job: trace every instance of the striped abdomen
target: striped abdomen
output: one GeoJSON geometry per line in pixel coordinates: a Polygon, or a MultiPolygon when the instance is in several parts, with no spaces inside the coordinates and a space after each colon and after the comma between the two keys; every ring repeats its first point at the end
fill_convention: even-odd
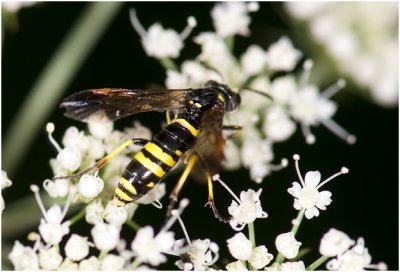
{"type": "Polygon", "coordinates": [[[199,134],[199,130],[185,119],[180,118],[174,120],[162,130],[154,136],[152,140],[145,144],[144,148],[136,154],[133,160],[129,163],[121,177],[118,186],[115,191],[114,202],[119,206],[123,206],[128,203],[138,199],[147,193],[164,178],[164,177],[176,164],[184,153],[193,147],[199,134]]]}

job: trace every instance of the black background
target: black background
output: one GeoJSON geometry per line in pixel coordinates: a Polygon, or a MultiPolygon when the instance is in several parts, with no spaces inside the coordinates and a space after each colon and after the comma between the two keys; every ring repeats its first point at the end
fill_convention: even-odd
{"type": "MultiPolygon", "coordinates": [[[[319,170],[323,178],[327,178],[345,165],[351,172],[327,184],[324,189],[332,192],[333,203],[317,218],[304,221],[296,237],[306,246],[311,248],[312,252],[304,257],[307,266],[317,258],[319,240],[329,228],[334,227],[345,232],[352,238],[364,237],[374,263],[384,260],[392,270],[398,270],[398,109],[383,109],[356,96],[351,92],[344,91],[333,98],[340,101],[338,111],[334,119],[358,137],[358,142],[351,147],[322,127],[312,129],[318,140],[314,146],[307,145],[299,131],[288,141],[274,146],[276,161],[285,156],[291,162],[286,169],[266,177],[263,183],[262,206],[270,217],[255,221],[257,245],[265,244],[271,253],[276,254],[274,240],[277,235],[290,230],[290,221],[298,214],[293,208],[293,199],[286,191],[297,178],[291,157],[295,152],[301,155],[300,166],[303,174],[310,170],[319,170]]],[[[180,31],[185,27],[187,16],[195,15],[198,25],[186,43],[181,60],[195,57],[200,51],[190,40],[197,33],[213,30],[210,14],[213,3],[126,3],[65,91],[65,95],[84,89],[106,87],[141,88],[154,84],[163,85],[166,73],[156,60],[145,55],[138,36],[130,24],[128,14],[129,7],[136,7],[140,22],[147,28],[156,21],[162,22],[163,26],[180,31]]],[[[83,3],[45,3],[20,11],[19,16],[19,30],[15,32],[3,31],[2,66],[2,134],[3,138],[28,91],[71,26],[87,4],[83,3]]],[[[45,123],[52,120],[56,125],[55,138],[60,140],[66,128],[73,125],[83,129],[83,125],[63,117],[62,113],[55,104],[52,113],[44,122],[40,134],[34,135],[31,147],[26,150],[18,171],[9,177],[15,184],[3,192],[6,204],[26,194],[30,194],[29,185],[33,183],[40,184],[52,175],[47,161],[56,155],[44,131],[45,123]]],[[[224,243],[235,233],[230,227],[215,220],[210,210],[203,207],[207,197],[207,188],[191,181],[183,190],[182,196],[190,198],[191,203],[182,216],[192,239],[207,237],[221,245],[221,256],[228,256],[224,243]]],[[[262,3],[258,12],[252,14],[251,30],[253,35],[249,38],[237,37],[234,50],[240,54],[251,44],[256,43],[266,49],[283,34],[290,35],[297,30],[290,26],[280,3],[262,3]]],[[[250,181],[247,171],[225,172],[220,175],[238,193],[249,188],[257,189],[258,185],[250,181]]],[[[149,207],[140,208],[134,218],[142,225],[160,226],[165,212],[149,207]]],[[[149,113],[116,123],[116,128],[122,128],[136,118],[155,132],[160,129],[160,124],[165,116],[161,114],[149,113]]],[[[230,196],[216,184],[216,200],[220,210],[230,204],[230,196]]],[[[76,224],[71,231],[90,235],[90,230],[79,230],[87,224],[76,224]]],[[[126,227],[123,232],[129,244],[135,234],[126,227]]],[[[176,175],[168,176],[168,191],[172,188],[176,175]]],[[[177,225],[172,228],[180,238],[184,234],[177,225]]],[[[16,238],[26,244],[26,233],[16,238]]],[[[175,268],[172,262],[159,268],[175,268]]],[[[306,52],[306,48],[302,48],[294,42],[295,46],[306,52]]],[[[3,228],[8,227],[7,222],[3,222],[3,228]]],[[[332,84],[328,81],[323,88],[332,84]]]]}

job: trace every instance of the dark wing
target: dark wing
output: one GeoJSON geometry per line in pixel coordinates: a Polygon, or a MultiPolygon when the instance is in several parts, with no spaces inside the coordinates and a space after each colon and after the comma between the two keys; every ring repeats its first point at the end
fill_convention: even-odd
{"type": "Polygon", "coordinates": [[[200,135],[196,144],[193,150],[199,154],[200,160],[194,170],[194,174],[195,178],[199,179],[204,180],[205,176],[204,171],[209,172],[211,176],[218,173],[220,168],[221,162],[224,158],[224,140],[222,132],[223,123],[224,109],[220,106],[215,106],[205,113],[202,119],[202,129],[200,135]]]}
{"type": "Polygon", "coordinates": [[[111,120],[116,120],[136,113],[150,111],[164,111],[168,110],[175,111],[179,111],[184,107],[187,95],[191,89],[152,90],[138,89],[119,89],[105,88],[103,89],[95,89],[79,92],[64,99],[60,106],[66,109],[65,115],[70,118],[80,121],[85,121],[91,115],[95,113],[105,114],[111,120]]]}

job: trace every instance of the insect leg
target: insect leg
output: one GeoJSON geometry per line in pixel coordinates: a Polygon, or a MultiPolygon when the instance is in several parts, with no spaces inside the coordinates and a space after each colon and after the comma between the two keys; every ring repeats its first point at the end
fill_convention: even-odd
{"type": "Polygon", "coordinates": [[[166,118],[167,124],[170,124],[172,122],[171,115],[171,111],[167,110],[166,113],[166,118]]]}
{"type": "Polygon", "coordinates": [[[167,213],[166,218],[168,219],[171,215],[171,213],[178,199],[179,194],[182,188],[195,164],[198,160],[198,158],[197,154],[193,154],[190,158],[182,174],[174,188],[170,195],[170,202],[167,209],[167,213]]]}
{"type": "Polygon", "coordinates": [[[77,173],[68,176],[58,177],[54,177],[53,180],[60,179],[78,177],[90,172],[101,169],[101,168],[113,158],[127,147],[130,145],[134,144],[140,146],[144,146],[149,140],[141,138],[134,138],[128,140],[118,147],[112,152],[101,159],[93,166],[86,169],[77,173]]]}
{"type": "Polygon", "coordinates": [[[213,188],[212,179],[209,173],[207,172],[206,172],[208,187],[208,201],[206,205],[210,206],[214,214],[214,216],[222,222],[227,223],[229,222],[229,219],[226,218],[221,215],[218,211],[215,205],[214,201],[213,188]]]}

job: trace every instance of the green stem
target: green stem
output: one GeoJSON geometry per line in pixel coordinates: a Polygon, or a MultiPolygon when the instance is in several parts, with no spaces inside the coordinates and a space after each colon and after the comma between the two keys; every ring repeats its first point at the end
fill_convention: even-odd
{"type": "Polygon", "coordinates": [[[134,230],[137,231],[140,229],[140,225],[135,222],[132,220],[128,220],[127,219],[126,224],[134,230]]]}
{"type": "Polygon", "coordinates": [[[59,46],[29,91],[28,95],[21,106],[19,111],[15,116],[4,138],[3,153],[2,152],[3,164],[2,168],[12,176],[16,169],[25,152],[29,149],[31,142],[36,138],[36,134],[42,129],[48,117],[48,114],[53,110],[60,100],[64,92],[95,45],[114,17],[122,6],[123,2],[114,1],[112,2],[93,2],[88,5],[59,46]]]}
{"type": "Polygon", "coordinates": [[[330,258],[329,256],[321,256],[320,258],[315,261],[309,266],[305,269],[308,271],[312,271],[316,269],[330,258]]]}
{"type": "Polygon", "coordinates": [[[234,36],[232,35],[233,36],[229,36],[224,39],[226,45],[230,53],[231,52],[232,54],[234,47],[234,36]]]}
{"type": "Polygon", "coordinates": [[[177,66],[171,58],[161,58],[163,59],[159,59],[159,60],[161,64],[165,70],[171,70],[178,71],[178,67],[177,66]]]}
{"type": "Polygon", "coordinates": [[[138,267],[142,262],[139,258],[136,258],[131,264],[129,268],[132,269],[134,269],[138,267]]]}
{"type": "Polygon", "coordinates": [[[86,212],[86,209],[82,209],[79,213],[75,214],[69,221],[70,221],[70,225],[73,225],[74,224],[84,217],[86,212]]]}
{"type": "Polygon", "coordinates": [[[99,255],[98,259],[100,260],[105,259],[103,258],[107,255],[108,251],[102,250],[99,255]]]}
{"type": "Polygon", "coordinates": [[[302,221],[304,217],[305,209],[301,209],[303,210],[300,210],[298,215],[296,219],[295,220],[295,225],[294,223],[291,231],[294,235],[295,237],[297,233],[297,232],[302,221]]]}
{"type": "MultiPolygon", "coordinates": [[[[304,217],[305,209],[303,209],[299,211],[298,215],[295,220],[295,224],[293,224],[291,231],[294,235],[294,236],[296,235],[303,218],[304,217]]],[[[276,258],[276,262],[280,264],[285,260],[285,257],[281,254],[279,252],[276,258]]]]}
{"type": "MultiPolygon", "coordinates": [[[[250,242],[251,240],[252,248],[254,248],[256,247],[255,237],[254,224],[254,223],[250,223],[248,224],[249,238],[250,242]]],[[[253,271],[257,270],[256,269],[255,270],[249,262],[248,265],[249,270],[253,271]]]]}
{"type": "Polygon", "coordinates": [[[249,237],[250,240],[252,244],[253,249],[255,247],[256,247],[255,237],[254,224],[255,223],[249,223],[248,225],[249,237]]]}

